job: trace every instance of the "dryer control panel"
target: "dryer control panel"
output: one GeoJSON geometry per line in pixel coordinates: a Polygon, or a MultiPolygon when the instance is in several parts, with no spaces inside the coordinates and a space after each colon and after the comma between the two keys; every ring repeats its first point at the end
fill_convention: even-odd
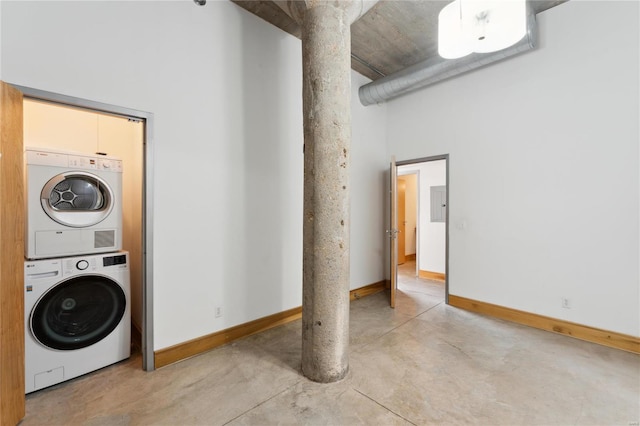
{"type": "Polygon", "coordinates": [[[76,154],[72,154],[61,152],[38,150],[27,148],[25,152],[26,162],[29,165],[39,165],[59,167],[81,170],[92,170],[109,171],[118,173],[122,173],[122,160],[114,157],[88,155],[80,153],[76,154]]]}
{"type": "Polygon", "coordinates": [[[97,158],[97,169],[99,170],[117,172],[122,172],[122,161],[120,160],[105,158],[97,158]]]}

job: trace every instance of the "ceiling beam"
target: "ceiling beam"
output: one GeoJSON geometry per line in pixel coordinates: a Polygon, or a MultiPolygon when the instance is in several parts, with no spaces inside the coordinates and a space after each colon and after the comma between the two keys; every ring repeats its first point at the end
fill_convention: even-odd
{"type": "MultiPolygon", "coordinates": [[[[299,25],[271,0],[230,0],[235,4],[275,26],[299,39],[301,38],[301,30],[299,25]]],[[[352,53],[351,68],[357,72],[373,80],[384,77],[383,73],[372,66],[352,53]]]]}

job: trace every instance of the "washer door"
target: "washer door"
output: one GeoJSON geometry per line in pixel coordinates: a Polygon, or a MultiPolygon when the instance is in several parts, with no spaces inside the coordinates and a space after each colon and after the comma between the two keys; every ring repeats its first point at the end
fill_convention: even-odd
{"type": "Polygon", "coordinates": [[[49,180],[41,192],[41,204],[46,214],[55,221],[66,226],[81,228],[95,225],[108,217],[114,207],[114,198],[113,191],[105,181],[99,177],[90,173],[82,172],[67,172],[56,176],[49,180]]]}
{"type": "Polygon", "coordinates": [[[64,350],[74,350],[86,347],[98,342],[110,334],[119,324],[125,312],[126,304],[126,296],[121,287],[114,281],[106,277],[97,275],[75,277],[64,281],[48,290],[38,301],[32,311],[30,319],[30,328],[35,338],[43,345],[53,349],[64,350]]]}

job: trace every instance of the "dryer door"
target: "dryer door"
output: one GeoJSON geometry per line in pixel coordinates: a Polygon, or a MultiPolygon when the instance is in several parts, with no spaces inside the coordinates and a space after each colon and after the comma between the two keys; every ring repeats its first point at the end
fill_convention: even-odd
{"type": "Polygon", "coordinates": [[[79,228],[92,226],[107,218],[114,207],[114,195],[112,190],[106,182],[98,176],[90,173],[76,171],[59,174],[48,181],[41,191],[41,205],[47,215],[57,222],[66,226],[79,228]]]}
{"type": "Polygon", "coordinates": [[[40,343],[49,348],[61,350],[74,350],[86,347],[98,342],[106,337],[117,327],[124,315],[126,306],[126,297],[122,288],[114,281],[106,277],[98,275],[88,275],[75,277],[57,284],[42,295],[32,310],[29,322],[32,334],[40,343]]]}

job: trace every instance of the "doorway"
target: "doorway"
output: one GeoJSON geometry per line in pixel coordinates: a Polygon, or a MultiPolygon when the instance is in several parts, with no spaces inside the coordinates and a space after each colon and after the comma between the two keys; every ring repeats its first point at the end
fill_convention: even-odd
{"type": "Polygon", "coordinates": [[[152,218],[152,156],[153,114],[121,107],[85,100],[14,85],[24,94],[23,108],[24,122],[24,146],[47,148],[93,154],[99,152],[120,158],[124,161],[123,184],[123,249],[129,251],[131,273],[133,341],[139,343],[142,356],[142,368],[147,371],[154,370],[152,315],[152,236],[151,228],[152,218]]]}
{"type": "Polygon", "coordinates": [[[402,265],[402,274],[414,273],[413,277],[445,283],[445,302],[448,303],[449,287],[449,267],[448,263],[449,239],[449,155],[442,155],[411,160],[392,162],[392,214],[391,235],[396,237],[391,251],[398,254],[391,257],[392,307],[394,303],[396,286],[398,281],[398,265],[402,265]],[[415,191],[410,190],[412,179],[415,183],[415,191]],[[407,255],[411,256],[412,252],[415,257],[415,264],[407,255]]]}

